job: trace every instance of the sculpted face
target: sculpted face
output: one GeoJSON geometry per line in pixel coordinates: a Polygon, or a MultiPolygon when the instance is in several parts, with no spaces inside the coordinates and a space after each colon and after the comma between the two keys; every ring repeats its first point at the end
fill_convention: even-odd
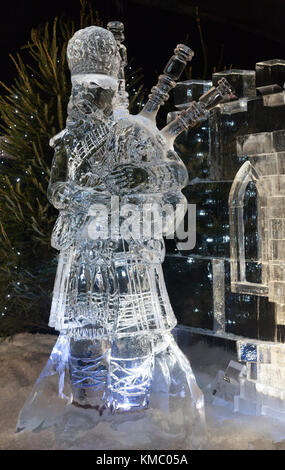
{"type": "Polygon", "coordinates": [[[77,84],[73,86],[68,108],[68,120],[75,121],[87,119],[94,121],[103,121],[111,115],[113,108],[113,99],[115,95],[115,91],[111,89],[105,89],[92,82],[90,83],[77,84]]]}

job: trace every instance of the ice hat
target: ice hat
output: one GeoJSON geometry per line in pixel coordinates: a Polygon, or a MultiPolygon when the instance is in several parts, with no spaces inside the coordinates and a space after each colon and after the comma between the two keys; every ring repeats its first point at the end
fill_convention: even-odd
{"type": "Polygon", "coordinates": [[[72,83],[95,82],[99,87],[116,89],[118,84],[117,80],[120,69],[121,60],[116,40],[114,36],[109,30],[96,26],[90,26],[76,32],[69,42],[67,49],[67,55],[68,63],[71,73],[72,83]]]}

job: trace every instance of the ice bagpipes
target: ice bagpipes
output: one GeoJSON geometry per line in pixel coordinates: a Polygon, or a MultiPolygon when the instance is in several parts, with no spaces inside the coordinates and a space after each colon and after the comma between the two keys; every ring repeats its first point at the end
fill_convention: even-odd
{"type": "Polygon", "coordinates": [[[177,345],[171,333],[177,323],[168,297],[162,270],[165,253],[163,236],[174,230],[173,218],[175,213],[177,227],[183,220],[188,205],[182,191],[188,180],[188,172],[173,147],[174,141],[181,132],[195,126],[218,103],[233,91],[224,78],[161,130],[156,127],[156,116],[161,105],[165,103],[193,53],[189,47],[179,44],[159,79],[142,111],[137,115],[129,115],[123,70],[126,63],[126,51],[123,45],[123,24],[111,21],[106,29],[94,26],[77,31],[69,43],[67,53],[72,82],[72,92],[69,104],[66,128],[50,141],[55,151],[48,194],[49,200],[60,211],[52,236],[52,246],[60,251],[49,325],[60,332],[47,364],[36,383],[19,416],[18,430],[39,431],[54,425],[60,439],[80,440],[82,448],[103,445],[107,448],[202,448],[205,441],[204,400],[188,361],[177,345]],[[141,230],[143,217],[150,221],[153,204],[163,219],[161,234],[141,230]],[[131,208],[135,214],[131,231],[126,223],[131,208]],[[165,204],[174,209],[167,218],[162,216],[165,204]]]}

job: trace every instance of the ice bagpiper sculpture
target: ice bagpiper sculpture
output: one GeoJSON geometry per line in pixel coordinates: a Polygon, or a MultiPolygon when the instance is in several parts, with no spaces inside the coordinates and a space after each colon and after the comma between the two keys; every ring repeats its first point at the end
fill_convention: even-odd
{"type": "Polygon", "coordinates": [[[19,417],[18,429],[40,430],[54,423],[65,439],[68,435],[75,437],[78,445],[78,431],[88,430],[84,443],[92,436],[92,446],[99,447],[96,426],[104,422],[103,448],[201,448],[205,436],[203,396],[197,385],[189,363],[176,344],[171,333],[176,323],[166,290],[161,266],[164,259],[163,235],[172,231],[173,221],[164,217],[160,236],[154,236],[152,230],[141,230],[143,215],[148,220],[152,206],[162,208],[166,203],[173,208],[182,207],[179,218],[184,219],[186,203],[181,191],[188,179],[186,168],[172,148],[177,135],[197,122],[213,106],[231,91],[224,79],[160,132],[156,126],[156,114],[194,53],[187,47],[179,44],[142,111],[138,116],[129,115],[126,109],[127,100],[122,69],[125,59],[122,23],[111,22],[108,30],[94,26],[78,31],[69,42],[67,53],[72,81],[72,92],[69,104],[66,128],[50,141],[55,151],[48,194],[49,200],[60,213],[52,234],[52,246],[60,251],[49,325],[61,332],[48,362],[19,417]],[[130,231],[129,211],[134,212],[130,231]]]}

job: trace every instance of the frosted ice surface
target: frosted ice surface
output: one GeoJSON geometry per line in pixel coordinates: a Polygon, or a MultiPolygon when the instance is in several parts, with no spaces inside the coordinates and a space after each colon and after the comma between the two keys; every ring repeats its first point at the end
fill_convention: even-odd
{"type": "Polygon", "coordinates": [[[269,94],[264,96],[263,99],[264,106],[273,107],[285,106],[285,95],[284,91],[282,92],[273,94],[269,94]]]}
{"type": "Polygon", "coordinates": [[[237,151],[239,156],[246,155],[254,155],[278,152],[284,151],[285,145],[285,130],[281,130],[279,131],[267,132],[255,134],[251,134],[243,136],[237,137],[237,151]]]}
{"type": "Polygon", "coordinates": [[[230,218],[232,223],[231,250],[231,276],[232,288],[236,291],[264,296],[268,296],[269,302],[276,302],[276,319],[283,325],[284,317],[285,279],[284,274],[285,260],[284,227],[285,213],[284,180],[285,144],[285,130],[245,135],[237,138],[237,152],[239,156],[248,156],[248,160],[242,165],[235,178],[232,186],[229,199],[230,211],[230,218]],[[244,217],[245,193],[249,184],[253,184],[256,189],[258,204],[258,230],[256,242],[258,254],[254,262],[260,265],[262,271],[261,282],[252,283],[247,281],[245,268],[246,262],[244,217]]]}

